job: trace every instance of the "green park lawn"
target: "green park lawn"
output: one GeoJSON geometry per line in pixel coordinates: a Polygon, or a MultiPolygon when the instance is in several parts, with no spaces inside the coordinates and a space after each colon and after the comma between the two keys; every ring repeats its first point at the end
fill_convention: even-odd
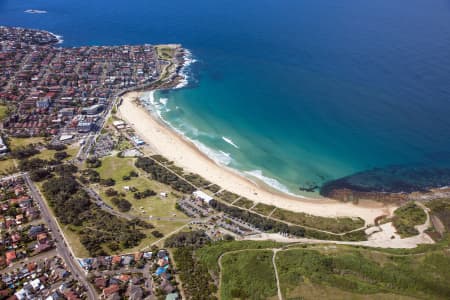
{"type": "MultiPolygon", "coordinates": [[[[169,233],[186,224],[188,217],[180,211],[175,208],[176,201],[181,196],[179,192],[176,192],[169,186],[153,180],[149,179],[147,174],[141,171],[134,166],[135,158],[123,158],[111,156],[102,159],[102,166],[96,169],[99,173],[102,179],[109,178],[113,178],[116,182],[114,186],[110,187],[106,187],[96,184],[94,187],[99,193],[101,197],[107,204],[116,209],[111,200],[112,197],[108,197],[105,192],[108,188],[112,188],[119,192],[125,193],[125,199],[131,203],[132,207],[128,214],[143,218],[148,218],[148,222],[152,223],[156,228],[149,231],[157,230],[165,234],[169,233]],[[140,199],[135,199],[132,192],[125,189],[125,187],[135,187],[141,192],[147,189],[155,191],[158,195],[140,199]],[[127,175],[132,171],[138,172],[139,176],[133,177],[129,180],[123,180],[123,175],[127,175]],[[165,191],[169,197],[162,197],[158,194],[165,191]],[[183,219],[185,220],[168,220],[165,218],[183,219]],[[157,219],[164,218],[161,220],[157,219]]],[[[151,238],[143,241],[139,246],[158,240],[151,238]]]]}
{"type": "Polygon", "coordinates": [[[6,116],[8,111],[8,107],[5,105],[0,105],[0,120],[3,120],[6,116]]]}

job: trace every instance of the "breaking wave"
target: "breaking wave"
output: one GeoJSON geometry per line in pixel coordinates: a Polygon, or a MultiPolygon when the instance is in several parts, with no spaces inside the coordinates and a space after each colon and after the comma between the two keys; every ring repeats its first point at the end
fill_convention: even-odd
{"type": "Polygon", "coordinates": [[[239,146],[237,145],[229,138],[222,136],[222,139],[227,143],[231,145],[237,149],[239,149],[239,146]]]}

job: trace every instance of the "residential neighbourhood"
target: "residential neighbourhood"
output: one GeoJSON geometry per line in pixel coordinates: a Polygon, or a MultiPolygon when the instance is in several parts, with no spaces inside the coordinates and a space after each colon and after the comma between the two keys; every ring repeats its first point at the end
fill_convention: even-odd
{"type": "Polygon", "coordinates": [[[0,99],[16,105],[17,109],[3,121],[3,128],[9,135],[16,136],[51,135],[63,140],[69,136],[83,135],[101,127],[102,120],[113,100],[120,92],[134,87],[145,86],[159,79],[167,61],[159,61],[155,46],[150,45],[100,46],[69,48],[56,47],[58,40],[50,32],[10,27],[0,27],[0,67],[2,71],[0,75],[0,99]]]}
{"type": "Polygon", "coordinates": [[[0,181],[0,210],[1,208],[0,217],[0,255],[0,268],[5,268],[25,258],[34,256],[54,248],[53,239],[44,221],[41,217],[39,207],[34,201],[22,177],[14,177],[12,178],[0,181]]]}
{"type": "Polygon", "coordinates": [[[62,258],[58,256],[54,255],[45,258],[33,259],[22,263],[16,266],[15,269],[10,269],[6,272],[3,271],[1,275],[1,283],[3,288],[0,292],[2,299],[20,300],[37,299],[55,300],[60,299],[75,300],[86,299],[86,290],[82,287],[68,270],[62,258]]]}

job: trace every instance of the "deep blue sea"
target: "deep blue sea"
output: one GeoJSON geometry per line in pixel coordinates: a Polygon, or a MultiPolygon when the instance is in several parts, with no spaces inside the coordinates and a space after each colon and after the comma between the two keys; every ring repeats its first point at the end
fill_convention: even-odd
{"type": "Polygon", "coordinates": [[[190,84],[183,89],[156,93],[156,99],[167,98],[167,104],[160,108],[162,116],[175,127],[183,132],[218,161],[263,179],[277,188],[299,194],[298,186],[318,184],[363,170],[395,164],[445,164],[450,162],[450,0],[384,0],[372,1],[350,0],[257,0],[221,0],[166,1],[150,0],[120,1],[115,0],[79,1],[34,0],[18,1],[0,0],[0,24],[44,29],[63,36],[65,46],[155,43],[180,43],[191,50],[197,62],[190,66],[190,84]],[[47,10],[47,14],[26,14],[25,9],[47,10]]]}

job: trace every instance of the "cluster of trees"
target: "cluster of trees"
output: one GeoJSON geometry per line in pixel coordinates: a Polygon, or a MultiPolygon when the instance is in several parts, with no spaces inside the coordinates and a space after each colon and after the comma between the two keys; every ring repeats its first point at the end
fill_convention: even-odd
{"type": "Polygon", "coordinates": [[[82,171],[82,176],[80,177],[80,181],[85,184],[90,182],[91,183],[96,183],[100,182],[100,173],[92,169],[86,169],[82,171]]]}
{"type": "Polygon", "coordinates": [[[11,155],[13,158],[20,159],[24,159],[35,155],[41,152],[32,145],[26,145],[28,146],[20,147],[18,148],[12,151],[11,150],[11,155]]]}
{"type": "Polygon", "coordinates": [[[123,212],[127,212],[131,209],[132,205],[128,200],[121,198],[113,197],[111,200],[114,205],[119,209],[119,211],[123,212]]]}
{"type": "Polygon", "coordinates": [[[287,224],[263,217],[259,215],[246,210],[241,209],[233,206],[229,206],[216,200],[211,200],[210,205],[216,210],[224,212],[232,217],[240,219],[250,224],[263,231],[280,232],[285,232],[297,236],[301,237],[305,236],[305,232],[304,228],[297,226],[288,226],[287,224]]]}
{"type": "Polygon", "coordinates": [[[61,175],[68,174],[72,174],[77,172],[78,168],[75,166],[71,164],[62,164],[54,166],[53,166],[35,169],[33,169],[29,172],[30,178],[34,181],[39,182],[48,179],[52,177],[54,172],[61,175]]]}
{"type": "Polygon", "coordinates": [[[92,203],[89,196],[78,182],[72,173],[76,172],[76,167],[68,165],[61,165],[54,168],[57,175],[47,180],[42,187],[43,192],[49,204],[53,209],[57,217],[62,224],[66,224],[84,227],[79,233],[81,242],[92,256],[106,255],[103,245],[111,246],[110,249],[115,248],[120,249],[133,247],[139,244],[145,236],[141,229],[146,229],[153,228],[153,225],[141,220],[133,220],[129,221],[110,214],[102,210],[92,203]]]}
{"type": "Polygon", "coordinates": [[[109,197],[119,196],[118,195],[119,193],[114,189],[112,188],[108,188],[105,192],[105,194],[109,197]]]}
{"type": "Polygon", "coordinates": [[[86,213],[86,217],[84,220],[85,229],[80,232],[80,240],[84,247],[89,251],[92,256],[106,255],[102,245],[105,244],[113,251],[137,246],[146,236],[138,227],[141,227],[134,220],[128,221],[110,214],[100,209],[94,209],[86,213]]]}
{"type": "Polygon", "coordinates": [[[152,231],[152,235],[156,238],[161,238],[165,235],[163,233],[157,230],[153,230],[155,231],[152,231]]]}
{"type": "Polygon", "coordinates": [[[121,178],[124,180],[129,180],[133,177],[138,177],[138,173],[133,170],[134,171],[132,171],[127,175],[125,175],[121,178]]]}
{"type": "Polygon", "coordinates": [[[214,295],[217,291],[217,288],[206,266],[202,263],[194,258],[194,247],[182,247],[176,249],[174,253],[174,258],[180,278],[183,283],[183,289],[187,299],[210,300],[215,300],[218,298],[214,295]]]}
{"type": "Polygon", "coordinates": [[[28,159],[24,159],[19,161],[19,169],[22,171],[29,171],[47,167],[54,166],[60,164],[60,162],[56,160],[45,160],[38,158],[30,158],[28,159]]]}
{"type": "Polygon", "coordinates": [[[64,176],[52,177],[43,184],[43,192],[50,205],[59,219],[61,223],[79,226],[83,224],[82,213],[83,213],[91,208],[92,204],[87,194],[80,186],[74,177],[69,174],[64,174],[64,176]]]}
{"type": "Polygon", "coordinates": [[[86,164],[88,168],[97,168],[101,166],[101,161],[97,158],[91,157],[86,159],[86,164]]]}
{"type": "Polygon", "coordinates": [[[200,247],[208,243],[209,243],[210,239],[203,230],[195,230],[197,231],[181,232],[173,235],[169,237],[165,240],[164,246],[168,248],[173,248],[186,247],[190,246],[196,248],[200,247]]]}
{"type": "Polygon", "coordinates": [[[42,169],[37,169],[30,171],[29,175],[30,175],[31,180],[38,182],[45,180],[51,177],[52,177],[52,172],[49,170],[45,168],[40,168],[42,169]]]}
{"type": "Polygon", "coordinates": [[[67,146],[63,144],[47,144],[46,147],[47,149],[52,150],[58,151],[62,151],[67,149],[67,146]]]}
{"type": "Polygon", "coordinates": [[[68,152],[63,151],[59,151],[54,153],[54,159],[58,161],[61,161],[70,156],[66,153],[68,152]]]}
{"type": "Polygon", "coordinates": [[[177,176],[163,167],[157,163],[153,159],[146,157],[139,157],[136,161],[135,166],[145,171],[150,174],[153,179],[162,183],[170,185],[172,188],[183,193],[192,193],[195,189],[195,187],[185,180],[177,176]]]}
{"type": "Polygon", "coordinates": [[[134,196],[135,199],[141,199],[149,197],[154,196],[157,194],[155,191],[148,189],[147,189],[142,192],[135,192],[133,196],[134,196]]]}
{"type": "Polygon", "coordinates": [[[100,179],[100,184],[104,186],[114,186],[115,184],[115,180],[111,178],[106,178],[108,179],[100,179]]]}

